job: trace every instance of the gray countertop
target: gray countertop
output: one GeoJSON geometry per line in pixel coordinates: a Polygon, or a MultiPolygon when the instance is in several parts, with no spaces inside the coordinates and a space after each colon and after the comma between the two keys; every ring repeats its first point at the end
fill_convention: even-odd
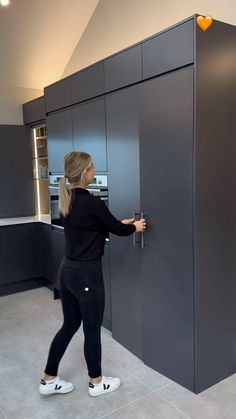
{"type": "Polygon", "coordinates": [[[36,222],[40,222],[48,224],[51,224],[51,218],[50,214],[44,214],[42,215],[30,216],[26,217],[8,218],[0,218],[0,227],[3,226],[14,225],[28,223],[36,222]]]}

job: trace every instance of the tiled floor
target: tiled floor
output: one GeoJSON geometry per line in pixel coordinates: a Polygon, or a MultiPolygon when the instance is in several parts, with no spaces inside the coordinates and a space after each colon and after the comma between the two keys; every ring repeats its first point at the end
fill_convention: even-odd
{"type": "Polygon", "coordinates": [[[92,399],[87,393],[88,379],[85,361],[83,355],[83,336],[81,330],[74,336],[60,364],[59,373],[60,377],[73,382],[76,390],[68,394],[63,395],[43,396],[39,395],[37,387],[45,365],[50,343],[55,334],[61,326],[62,317],[60,300],[53,300],[52,292],[46,288],[37,289],[0,298],[0,419],[6,418],[13,419],[96,419],[100,418],[115,419],[184,419],[188,418],[199,419],[236,419],[236,374],[214,386],[199,395],[195,395],[161,375],[147,367],[138,359],[116,342],[106,330],[102,330],[103,356],[103,373],[107,375],[120,376],[122,383],[120,389],[112,393],[92,399]]]}

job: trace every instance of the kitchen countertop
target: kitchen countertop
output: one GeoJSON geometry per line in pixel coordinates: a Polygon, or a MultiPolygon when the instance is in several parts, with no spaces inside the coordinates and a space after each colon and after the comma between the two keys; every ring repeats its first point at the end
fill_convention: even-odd
{"type": "Polygon", "coordinates": [[[30,216],[26,217],[8,218],[0,218],[0,227],[3,226],[14,225],[27,223],[40,222],[48,224],[52,225],[51,224],[51,218],[50,214],[44,214],[42,215],[30,216]]]}

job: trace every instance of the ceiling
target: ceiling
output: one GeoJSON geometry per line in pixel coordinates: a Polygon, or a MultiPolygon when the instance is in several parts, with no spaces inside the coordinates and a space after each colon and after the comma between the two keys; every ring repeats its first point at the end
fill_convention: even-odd
{"type": "Polygon", "coordinates": [[[35,89],[40,89],[60,79],[69,61],[71,56],[79,41],[99,1],[100,0],[12,0],[8,7],[0,7],[0,54],[1,58],[0,73],[0,86],[9,87],[14,86],[35,89]]]}

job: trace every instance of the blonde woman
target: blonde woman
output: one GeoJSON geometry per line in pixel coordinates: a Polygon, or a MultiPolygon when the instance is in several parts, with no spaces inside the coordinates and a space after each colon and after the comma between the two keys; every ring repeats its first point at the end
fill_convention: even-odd
{"type": "Polygon", "coordinates": [[[64,156],[64,176],[59,185],[59,206],[66,239],[65,253],[59,269],[58,278],[58,287],[60,291],[64,320],[62,327],[55,336],[51,344],[44,374],[39,386],[40,394],[67,393],[73,390],[73,384],[60,379],[57,375],[59,363],[70,341],[80,326],[83,319],[84,343],[84,352],[89,378],[89,386],[88,391],[90,396],[98,396],[116,390],[120,385],[120,379],[102,375],[101,364],[101,341],[100,337],[104,308],[104,289],[101,259],[104,251],[105,239],[108,232],[122,236],[128,236],[135,232],[141,232],[147,227],[144,218],[137,221],[130,219],[119,221],[112,215],[100,197],[92,196],[85,188],[94,180],[94,166],[91,156],[87,153],[73,151],[64,156]],[[66,183],[67,178],[69,182],[69,187],[66,183]]]}

